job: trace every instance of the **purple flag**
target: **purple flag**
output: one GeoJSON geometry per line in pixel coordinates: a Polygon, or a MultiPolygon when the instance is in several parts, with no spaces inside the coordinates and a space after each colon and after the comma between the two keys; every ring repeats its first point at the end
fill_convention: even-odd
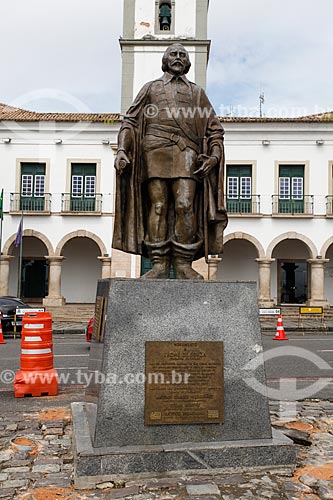
{"type": "Polygon", "coordinates": [[[14,245],[15,247],[19,247],[21,243],[22,239],[23,227],[23,216],[22,216],[19,224],[15,240],[14,245]]]}

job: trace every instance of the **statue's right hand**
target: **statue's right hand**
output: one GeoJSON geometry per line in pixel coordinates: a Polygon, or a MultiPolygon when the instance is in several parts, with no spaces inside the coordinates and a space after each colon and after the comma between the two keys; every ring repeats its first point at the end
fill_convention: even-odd
{"type": "Polygon", "coordinates": [[[115,170],[116,168],[118,174],[121,175],[128,165],[131,163],[129,158],[125,151],[120,150],[122,151],[118,151],[115,161],[115,170]]]}

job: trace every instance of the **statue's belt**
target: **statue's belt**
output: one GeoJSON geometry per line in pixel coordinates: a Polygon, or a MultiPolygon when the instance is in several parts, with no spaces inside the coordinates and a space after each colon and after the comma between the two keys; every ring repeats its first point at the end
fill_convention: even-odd
{"type": "Polygon", "coordinates": [[[189,143],[189,146],[193,149],[194,149],[198,154],[200,149],[198,144],[197,144],[190,139],[188,138],[185,139],[178,134],[169,132],[159,129],[152,127],[148,127],[146,131],[146,134],[153,135],[153,136],[167,139],[173,142],[178,146],[181,151],[184,151],[189,143]]]}

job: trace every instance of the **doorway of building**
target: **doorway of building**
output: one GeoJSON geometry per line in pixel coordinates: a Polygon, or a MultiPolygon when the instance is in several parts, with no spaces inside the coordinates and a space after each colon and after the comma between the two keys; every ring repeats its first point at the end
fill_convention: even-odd
{"type": "Polygon", "coordinates": [[[306,261],[301,260],[297,261],[284,259],[278,261],[278,303],[283,304],[305,304],[308,297],[308,265],[306,261]]]}
{"type": "Polygon", "coordinates": [[[24,300],[29,301],[39,302],[47,295],[48,285],[47,280],[48,276],[47,269],[47,263],[45,259],[37,258],[24,258],[22,261],[22,272],[21,291],[21,295],[24,300]]]}

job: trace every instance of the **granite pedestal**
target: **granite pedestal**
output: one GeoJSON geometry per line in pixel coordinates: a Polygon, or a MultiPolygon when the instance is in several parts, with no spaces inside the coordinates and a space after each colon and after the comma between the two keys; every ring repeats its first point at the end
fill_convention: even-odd
{"type": "MultiPolygon", "coordinates": [[[[72,404],[74,429],[75,483],[77,488],[83,488],[105,480],[124,476],[168,474],[187,471],[207,473],[218,469],[269,466],[294,466],[295,452],[292,442],[279,433],[272,434],[270,422],[267,395],[253,389],[253,379],[263,388],[266,384],[264,367],[260,355],[262,346],[258,312],[256,282],[200,282],[177,280],[135,280],[113,279],[108,282],[109,288],[104,344],[92,344],[90,369],[101,371],[103,384],[93,383],[87,392],[87,402],[72,404]],[[224,424],[151,425],[144,425],[145,386],[139,374],[145,374],[145,341],[222,341],[224,345],[224,424]]],[[[105,291],[105,281],[99,285],[105,291]]]]}

